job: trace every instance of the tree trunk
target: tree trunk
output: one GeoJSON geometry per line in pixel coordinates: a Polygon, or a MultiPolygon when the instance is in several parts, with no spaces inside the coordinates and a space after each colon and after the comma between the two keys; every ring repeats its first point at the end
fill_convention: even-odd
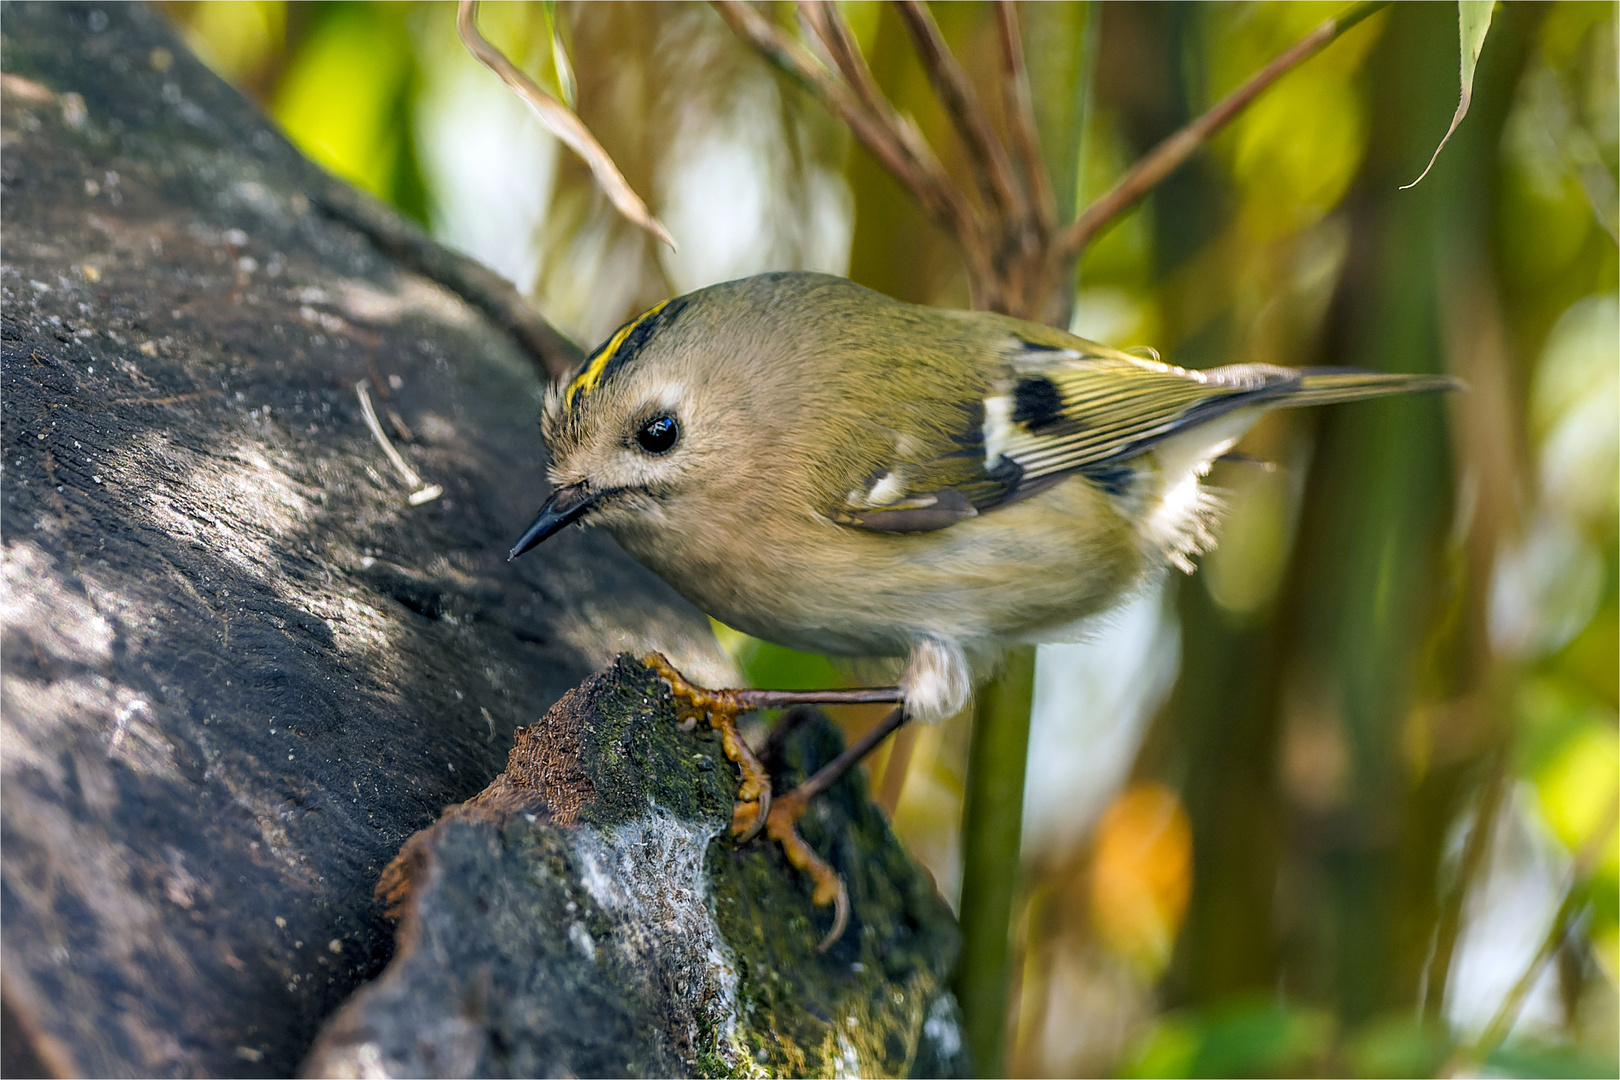
{"type": "Polygon", "coordinates": [[[3,426],[4,717],[3,812],[4,1071],[91,1075],[292,1074],[326,1015],[389,960],[393,932],[371,892],[403,841],[500,771],[514,731],[622,648],[660,648],[699,679],[727,674],[703,618],[598,532],[572,532],[512,565],[504,554],[545,493],[535,364],[467,303],[412,273],[316,206],[328,184],[244,99],[201,67],[154,12],[132,5],[7,5],[3,41],[3,426]],[[367,428],[354,385],[363,379],[405,463],[444,494],[419,505],[367,428]]]}

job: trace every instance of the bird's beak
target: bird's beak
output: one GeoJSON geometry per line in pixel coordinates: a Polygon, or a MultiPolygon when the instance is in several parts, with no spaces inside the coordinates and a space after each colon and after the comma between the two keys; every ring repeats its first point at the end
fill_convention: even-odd
{"type": "Polygon", "coordinates": [[[578,520],[597,504],[602,495],[590,491],[584,482],[556,488],[538,512],[537,517],[510,550],[509,561],[525,553],[568,525],[578,520]]]}

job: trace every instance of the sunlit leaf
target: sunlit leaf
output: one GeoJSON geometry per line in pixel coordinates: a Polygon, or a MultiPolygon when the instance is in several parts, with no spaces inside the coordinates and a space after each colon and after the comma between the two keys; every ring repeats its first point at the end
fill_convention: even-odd
{"type": "Polygon", "coordinates": [[[545,0],[544,9],[554,65],[561,99],[568,108],[577,110],[577,88],[572,66],[562,39],[555,0],[545,0]]]}
{"type": "Polygon", "coordinates": [[[1244,221],[1260,238],[1284,235],[1319,219],[1339,203],[1359,168],[1369,138],[1365,105],[1350,83],[1309,69],[1295,74],[1287,92],[1262,98],[1234,125],[1236,141],[1232,170],[1244,194],[1244,221]]]}
{"type": "Polygon", "coordinates": [[[397,105],[412,63],[408,38],[390,9],[361,5],[337,8],[318,22],[292,61],[276,93],[273,112],[289,136],[307,154],[337,174],[382,197],[390,197],[404,133],[397,121],[397,105]]]}
{"type": "MultiPolygon", "coordinates": [[[[1560,745],[1534,777],[1544,816],[1556,835],[1573,851],[1596,839],[1593,834],[1600,828],[1609,828],[1612,824],[1606,816],[1616,796],[1617,777],[1620,773],[1620,739],[1611,718],[1585,725],[1560,745]]],[[[1606,842],[1601,867],[1612,875],[1616,870],[1616,847],[1612,840],[1606,842]]]]}
{"type": "Polygon", "coordinates": [[[1469,109],[1476,65],[1491,23],[1494,0],[1459,0],[1460,80],[1460,100],[1449,127],[1424,170],[1412,183],[1403,186],[1402,191],[1413,187],[1423,179],[1433,167],[1441,151],[1462,122],[1469,109]]]}
{"type": "Polygon", "coordinates": [[[212,68],[226,79],[242,79],[268,60],[284,44],[286,25],[286,4],[277,0],[201,0],[188,11],[183,31],[186,42],[212,68]]]}

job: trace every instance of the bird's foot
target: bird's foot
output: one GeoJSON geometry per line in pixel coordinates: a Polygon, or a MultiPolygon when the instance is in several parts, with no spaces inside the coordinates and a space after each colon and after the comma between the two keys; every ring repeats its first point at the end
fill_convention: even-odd
{"type": "Polygon", "coordinates": [[[790,864],[809,875],[813,882],[812,900],[817,906],[834,906],[834,923],[817,947],[819,951],[825,952],[840,938],[848,924],[850,907],[848,891],[840,875],[814,852],[797,832],[796,825],[808,808],[810,797],[802,787],[777,800],[770,810],[765,828],[768,837],[780,845],[790,864]]]}
{"type": "Polygon", "coordinates": [[[650,653],[642,661],[669,684],[681,717],[706,716],[710,725],[721,732],[724,753],[743,773],[733,812],[732,829],[741,844],[765,829],[769,838],[781,846],[790,864],[811,876],[814,885],[812,899],[819,906],[834,906],[834,924],[817,948],[823,952],[838,940],[848,925],[850,910],[849,894],[840,876],[806,844],[795,828],[811,802],[907,720],[902,706],[787,795],[773,802],[770,776],[740,736],[735,723],[737,715],[758,709],[810,704],[900,703],[905,693],[897,687],[800,691],[708,689],[689,682],[661,653],[650,653]]]}
{"type": "Polygon", "coordinates": [[[733,814],[732,830],[740,843],[753,838],[766,825],[772,804],[772,785],[768,773],[744,741],[736,725],[736,717],[753,708],[740,691],[727,689],[711,690],[691,683],[661,653],[651,653],[642,660],[670,686],[678,705],[678,715],[683,718],[705,716],[709,724],[721,733],[722,748],[727,758],[737,765],[742,775],[733,814]]]}

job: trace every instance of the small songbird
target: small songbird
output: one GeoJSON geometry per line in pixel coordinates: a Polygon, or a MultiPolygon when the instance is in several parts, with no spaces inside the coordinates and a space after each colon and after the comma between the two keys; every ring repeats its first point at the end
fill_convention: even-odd
{"type": "Polygon", "coordinates": [[[904,658],[898,687],[799,693],[695,688],[658,655],[647,659],[690,710],[707,714],[742,773],[733,830],[746,838],[763,828],[815,882],[814,900],[836,908],[824,949],[842,934],[850,909],[843,881],[794,831],[808,801],[906,719],[938,720],[958,712],[1007,646],[1066,638],[1168,566],[1191,571],[1193,556],[1209,548],[1218,502],[1202,481],[1212,464],[1267,410],[1453,387],[1449,378],[1336,369],[1295,370],[1257,363],[1191,371],[1093,343],[1056,329],[997,314],[936,309],[899,302],[837,277],[811,273],[772,273],[716,285],[659,304],[620,328],[568,382],[549,391],[541,423],[556,487],[511,553],[516,558],[572,522],[600,525],[704,612],[757,637],[814,653],[904,658]],[[761,706],[840,701],[896,701],[903,708],[792,792],[773,803],[769,777],[736,731],[736,715],[761,706]]]}
{"type": "Polygon", "coordinates": [[[1300,370],[1257,364],[1186,370],[1003,315],[912,306],[827,274],[770,273],[716,285],[657,305],[618,330],[569,381],[547,394],[542,423],[556,489],[511,553],[519,556],[571,522],[597,524],[701,609],[731,627],[792,648],[828,654],[906,658],[900,684],[909,718],[934,721],[957,712],[1006,646],[1070,637],[1077,623],[1110,609],[1165,566],[1192,570],[1192,558],[1209,547],[1218,503],[1202,482],[1211,465],[1266,410],[1453,387],[1448,377],[1335,369],[1300,370]]]}

